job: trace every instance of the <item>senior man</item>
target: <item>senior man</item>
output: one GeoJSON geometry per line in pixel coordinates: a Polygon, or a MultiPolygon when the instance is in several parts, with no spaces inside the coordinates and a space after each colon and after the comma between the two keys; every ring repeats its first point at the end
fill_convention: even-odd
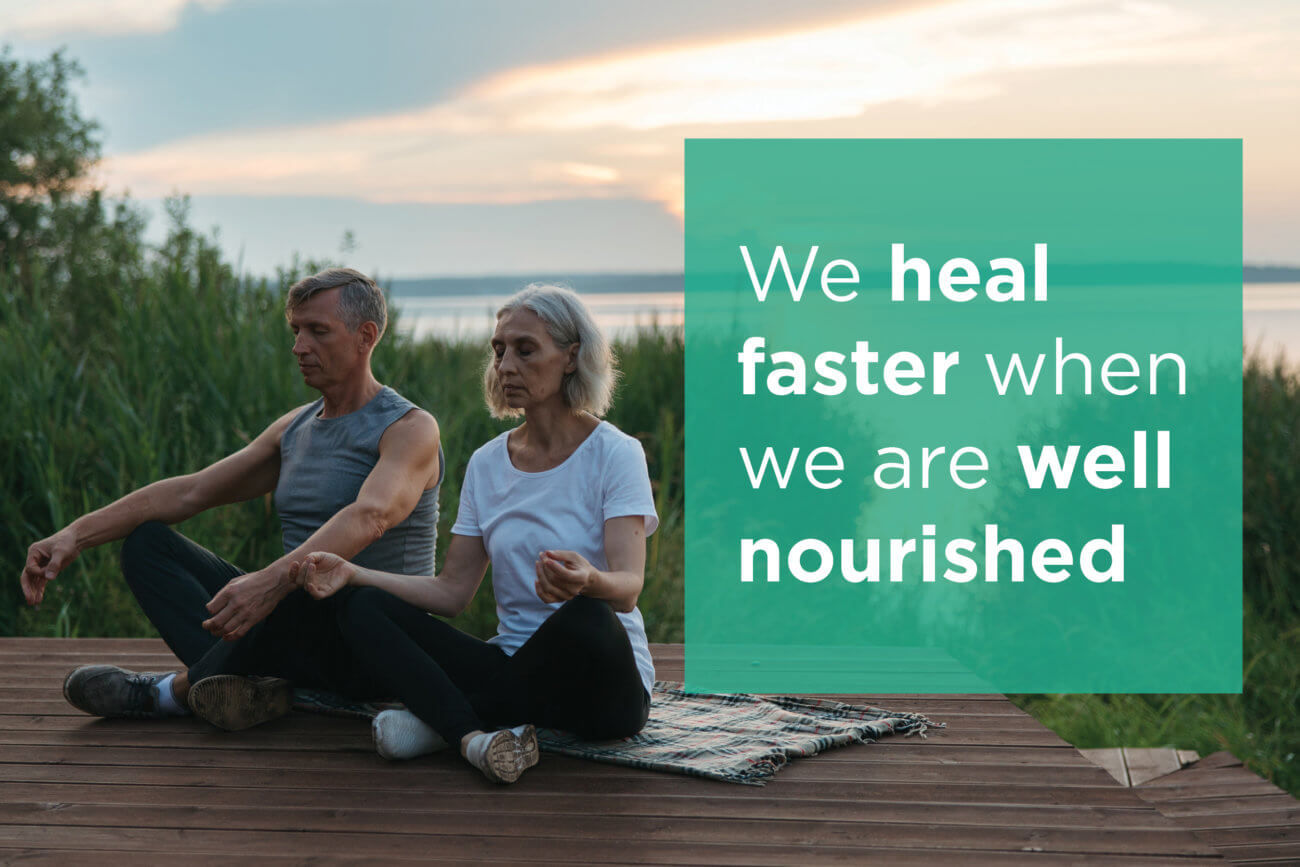
{"type": "Polygon", "coordinates": [[[126,537],[121,552],[122,571],[142,610],[187,669],[175,672],[134,672],[108,665],[81,666],[66,677],[63,694],[77,708],[98,716],[150,718],[193,713],[228,731],[246,728],[289,711],[292,685],[327,689],[357,698],[372,697],[370,681],[355,665],[335,622],[335,602],[316,602],[291,581],[289,565],[311,551],[325,550],[387,572],[434,574],[434,547],[443,459],[436,419],[376,380],[371,369],[371,353],[386,328],[386,302],[375,282],[355,270],[335,267],[302,280],[290,288],[284,312],[295,337],[292,350],[306,384],[322,393],[317,402],[286,412],[243,449],[195,473],[157,481],[77,520],[30,547],[20,581],[28,604],[40,603],[47,585],[85,549],[126,537]],[[284,556],[248,574],[168,527],[217,506],[271,494],[282,523],[284,556]]]}

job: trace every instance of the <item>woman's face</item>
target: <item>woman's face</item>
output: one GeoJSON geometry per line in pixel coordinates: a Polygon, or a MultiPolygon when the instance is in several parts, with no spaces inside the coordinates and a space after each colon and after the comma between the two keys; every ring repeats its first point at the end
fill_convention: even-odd
{"type": "Polygon", "coordinates": [[[561,389],[564,375],[576,369],[577,344],[562,350],[550,336],[542,319],[531,310],[521,307],[508,312],[498,320],[491,342],[494,355],[494,369],[508,407],[529,411],[553,401],[563,406],[564,400],[561,389]]]}

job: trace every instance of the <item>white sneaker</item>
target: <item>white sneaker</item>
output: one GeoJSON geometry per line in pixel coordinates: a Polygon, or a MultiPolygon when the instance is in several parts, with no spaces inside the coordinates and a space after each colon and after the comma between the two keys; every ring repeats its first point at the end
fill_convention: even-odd
{"type": "Polygon", "coordinates": [[[510,729],[481,733],[472,738],[466,748],[465,758],[490,780],[497,783],[506,784],[515,782],[526,768],[519,739],[510,729]]]}

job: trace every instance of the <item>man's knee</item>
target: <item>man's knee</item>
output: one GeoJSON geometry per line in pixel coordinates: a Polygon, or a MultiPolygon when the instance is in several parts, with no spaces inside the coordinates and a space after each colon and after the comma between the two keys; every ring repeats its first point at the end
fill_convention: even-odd
{"type": "Polygon", "coordinates": [[[148,521],[136,527],[124,540],[119,554],[120,566],[129,583],[136,571],[134,566],[143,560],[154,556],[167,545],[176,532],[160,521],[148,521]]]}

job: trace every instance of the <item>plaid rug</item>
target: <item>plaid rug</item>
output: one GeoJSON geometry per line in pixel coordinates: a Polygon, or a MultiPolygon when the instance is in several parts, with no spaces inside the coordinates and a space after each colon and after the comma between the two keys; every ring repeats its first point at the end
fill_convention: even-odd
{"type": "MultiPolygon", "coordinates": [[[[879,708],[806,697],[686,693],[680,683],[661,681],[655,683],[649,719],[643,731],[631,738],[599,742],[583,741],[566,732],[539,728],[539,741],[543,750],[597,761],[691,775],[740,784],[762,785],[791,759],[814,755],[830,747],[873,742],[885,734],[924,735],[928,729],[946,727],[920,714],[887,711],[879,708]]],[[[295,690],[295,708],[309,711],[371,719],[380,710],[401,705],[349,702],[324,692],[295,690]]]]}

